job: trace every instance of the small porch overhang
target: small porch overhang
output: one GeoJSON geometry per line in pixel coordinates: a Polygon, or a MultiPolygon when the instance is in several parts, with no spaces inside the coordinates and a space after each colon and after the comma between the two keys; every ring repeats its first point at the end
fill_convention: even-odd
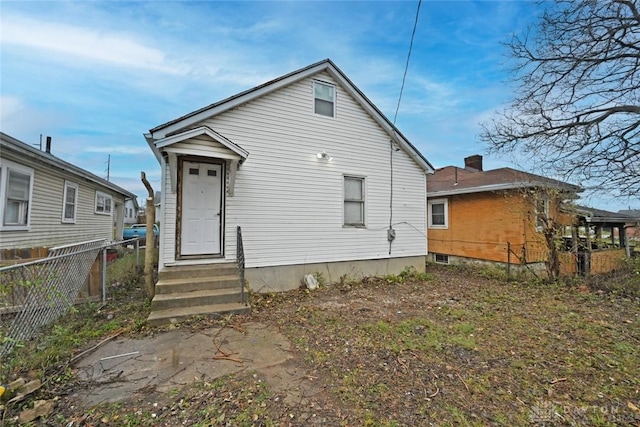
{"type": "Polygon", "coordinates": [[[199,127],[179,132],[156,141],[148,141],[158,156],[164,156],[169,167],[170,175],[170,189],[172,193],[176,192],[177,183],[178,155],[192,155],[196,156],[223,159],[227,165],[228,175],[228,196],[234,196],[235,178],[239,166],[248,158],[249,152],[222,135],[207,126],[201,126],[199,127]],[[223,149],[209,150],[205,147],[194,147],[184,146],[182,143],[197,139],[204,136],[208,138],[219,145],[223,149]]]}

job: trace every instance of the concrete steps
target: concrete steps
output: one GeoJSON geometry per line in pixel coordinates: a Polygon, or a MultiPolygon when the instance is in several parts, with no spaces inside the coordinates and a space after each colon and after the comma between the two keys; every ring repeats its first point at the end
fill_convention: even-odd
{"type": "Polygon", "coordinates": [[[148,324],[152,326],[160,326],[179,322],[198,315],[208,315],[217,314],[221,315],[228,314],[249,314],[251,309],[250,306],[240,303],[231,303],[227,304],[217,304],[186,307],[175,308],[166,310],[152,311],[147,320],[148,324]]]}
{"type": "Polygon", "coordinates": [[[155,326],[178,322],[197,315],[240,313],[245,314],[250,312],[250,306],[242,302],[240,282],[236,263],[207,265],[166,267],[159,275],[159,279],[156,285],[156,293],[151,304],[151,313],[148,319],[149,324],[155,326]]]}

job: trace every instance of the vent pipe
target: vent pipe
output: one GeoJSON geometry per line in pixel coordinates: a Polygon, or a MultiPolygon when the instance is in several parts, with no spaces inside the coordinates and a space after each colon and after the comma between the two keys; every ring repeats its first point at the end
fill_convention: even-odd
{"type": "Polygon", "coordinates": [[[47,136],[46,139],[46,153],[51,153],[51,136],[47,136]]]}

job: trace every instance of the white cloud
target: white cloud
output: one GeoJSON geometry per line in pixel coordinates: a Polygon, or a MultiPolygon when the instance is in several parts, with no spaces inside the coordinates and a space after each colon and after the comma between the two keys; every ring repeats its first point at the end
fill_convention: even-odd
{"type": "Polygon", "coordinates": [[[21,99],[17,97],[13,96],[0,96],[0,122],[5,123],[7,119],[20,111],[24,109],[24,105],[21,99]]]}
{"type": "Polygon", "coordinates": [[[41,21],[19,16],[4,16],[2,22],[3,28],[0,34],[0,44],[5,45],[12,45],[72,56],[92,62],[104,63],[117,67],[144,69],[165,73],[182,75],[188,73],[190,67],[170,63],[165,53],[157,48],[147,46],[126,33],[118,33],[78,26],[41,21]]]}
{"type": "Polygon", "coordinates": [[[90,153],[105,153],[114,155],[119,154],[131,155],[140,154],[150,154],[150,148],[145,145],[141,144],[136,146],[128,145],[114,145],[95,147],[88,147],[83,151],[90,153]]]}

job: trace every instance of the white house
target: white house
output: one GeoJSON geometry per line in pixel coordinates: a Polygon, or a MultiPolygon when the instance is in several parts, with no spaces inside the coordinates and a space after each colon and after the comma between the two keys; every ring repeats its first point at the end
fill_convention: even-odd
{"type": "Polygon", "coordinates": [[[286,290],[298,287],[306,274],[321,273],[325,280],[335,282],[343,276],[351,278],[398,273],[408,266],[424,272],[426,252],[426,178],[434,169],[427,160],[331,60],[326,59],[153,128],[145,136],[162,167],[160,257],[159,274],[180,266],[236,262],[237,228],[241,226],[248,287],[259,292],[286,290]]]}
{"type": "Polygon", "coordinates": [[[124,222],[125,226],[137,223],[139,207],[136,196],[135,198],[125,200],[124,211],[124,222]]]}
{"type": "Polygon", "coordinates": [[[121,238],[124,221],[124,207],[126,200],[136,198],[132,193],[81,168],[64,161],[51,154],[49,137],[45,151],[39,150],[4,133],[0,134],[0,261],[24,260],[46,256],[50,247],[101,239],[110,240],[121,238]]]}

